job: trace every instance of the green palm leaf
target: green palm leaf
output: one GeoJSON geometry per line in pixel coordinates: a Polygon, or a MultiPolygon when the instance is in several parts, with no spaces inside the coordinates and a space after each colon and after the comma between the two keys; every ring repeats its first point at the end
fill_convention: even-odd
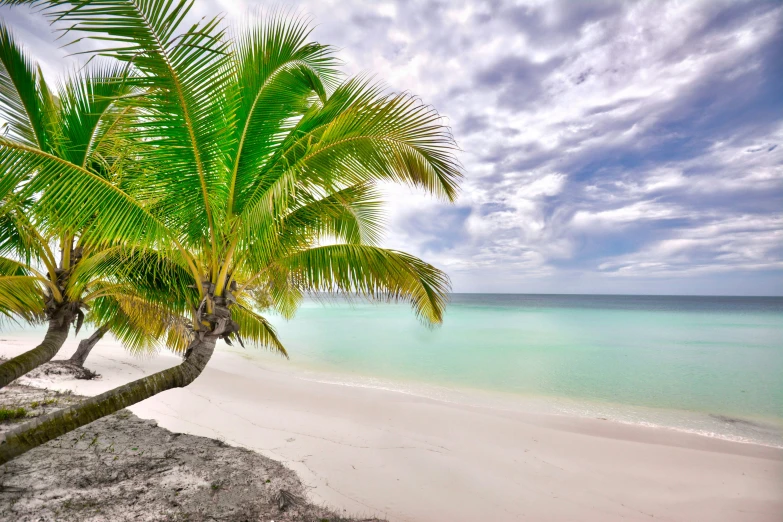
{"type": "Polygon", "coordinates": [[[425,321],[436,323],[442,322],[450,284],[447,276],[436,268],[406,253],[364,245],[330,245],[305,250],[279,261],[282,270],[277,270],[272,279],[274,286],[286,289],[288,282],[306,292],[337,292],[347,294],[356,294],[376,300],[406,300],[410,302],[417,315],[425,321]]]}
{"type": "Polygon", "coordinates": [[[0,23],[0,119],[5,120],[7,128],[7,136],[29,146],[37,147],[46,151],[52,151],[54,147],[52,120],[55,116],[55,104],[40,70],[33,61],[14,40],[11,34],[4,24],[0,23]]]}
{"type": "Polygon", "coordinates": [[[25,276],[30,275],[29,267],[25,264],[16,260],[6,257],[0,257],[0,276],[25,276]]]}
{"type": "Polygon", "coordinates": [[[132,101],[141,110],[137,124],[132,130],[134,138],[148,142],[150,152],[135,159],[143,169],[173,171],[177,176],[168,177],[167,183],[150,186],[148,190],[167,197],[160,198],[161,212],[188,216],[181,223],[190,237],[200,237],[204,230],[210,230],[214,240],[214,212],[225,207],[225,154],[231,144],[232,133],[227,130],[234,111],[234,101],[223,96],[232,74],[232,62],[228,53],[229,45],[218,17],[196,24],[179,35],[180,24],[192,7],[193,1],[96,0],[89,2],[45,2],[53,8],[45,12],[51,19],[69,23],[69,30],[85,33],[103,45],[97,52],[131,64],[140,73],[133,83],[145,93],[132,101]]]}
{"type": "Polygon", "coordinates": [[[0,171],[4,172],[3,178],[21,183],[29,174],[35,172],[35,176],[26,184],[21,192],[22,197],[38,196],[35,209],[52,226],[67,230],[82,230],[83,238],[122,240],[145,244],[154,244],[167,235],[166,227],[151,215],[132,198],[99,176],[79,166],[35,148],[0,137],[0,171]]]}
{"type": "Polygon", "coordinates": [[[164,307],[172,313],[184,314],[190,311],[198,301],[196,292],[192,287],[192,277],[185,263],[178,257],[176,252],[163,252],[140,248],[130,248],[122,244],[93,252],[76,266],[71,275],[67,295],[72,299],[85,299],[89,302],[89,297],[94,290],[96,280],[117,285],[123,288],[132,288],[135,296],[164,307]]]}
{"type": "Polygon", "coordinates": [[[244,306],[236,306],[231,309],[232,319],[239,324],[242,339],[262,347],[268,348],[288,357],[287,352],[278,338],[273,326],[266,319],[244,306]]]}
{"type": "Polygon", "coordinates": [[[371,184],[363,184],[350,187],[319,198],[306,193],[299,193],[295,208],[276,221],[257,223],[242,230],[241,253],[240,257],[248,266],[250,270],[259,271],[278,258],[311,246],[316,243],[326,241],[336,241],[351,244],[378,244],[381,239],[384,224],[383,213],[383,203],[379,191],[371,184]]]}
{"type": "Polygon", "coordinates": [[[240,32],[236,38],[236,78],[234,83],[239,101],[236,113],[236,149],[232,152],[233,166],[230,179],[229,209],[232,213],[238,210],[234,206],[235,199],[241,200],[245,192],[251,188],[259,172],[295,125],[297,117],[302,115],[312,103],[313,94],[321,102],[325,101],[328,88],[333,87],[337,76],[336,65],[332,47],[307,42],[310,30],[306,21],[300,18],[288,21],[281,13],[277,13],[240,32]]]}
{"type": "Polygon", "coordinates": [[[307,242],[303,246],[308,247],[316,240],[328,237],[350,244],[367,244],[374,245],[380,242],[383,230],[383,201],[380,193],[373,184],[367,183],[349,187],[315,200],[308,193],[300,194],[300,205],[282,218],[278,233],[287,242],[292,238],[303,237],[307,242]]]}
{"type": "Polygon", "coordinates": [[[0,280],[0,314],[9,318],[16,316],[27,322],[36,323],[44,320],[44,303],[45,297],[38,277],[19,275],[1,275],[0,280]]]}
{"type": "Polygon", "coordinates": [[[126,287],[101,288],[102,285],[98,285],[97,291],[106,290],[101,296],[91,301],[91,309],[88,319],[95,324],[104,325],[131,353],[140,354],[152,352],[164,347],[178,353],[183,353],[191,340],[187,323],[181,316],[172,313],[168,307],[155,304],[136,294],[132,288],[126,287]]]}
{"type": "Polygon", "coordinates": [[[12,255],[28,264],[34,261],[42,261],[51,267],[56,261],[49,256],[50,252],[45,250],[44,240],[38,233],[26,214],[29,210],[32,204],[31,200],[20,202],[15,197],[9,197],[3,204],[2,211],[0,211],[0,256],[12,255]]]}
{"type": "Polygon", "coordinates": [[[100,141],[103,133],[113,122],[113,118],[105,118],[113,109],[117,112],[116,105],[120,98],[132,93],[132,82],[127,79],[128,68],[122,64],[106,62],[99,65],[94,62],[69,77],[59,90],[59,109],[58,130],[60,145],[60,157],[75,165],[87,167],[89,158],[95,151],[96,146],[100,141]]]}
{"type": "Polygon", "coordinates": [[[408,94],[384,95],[380,87],[361,79],[353,79],[340,86],[323,106],[313,106],[270,159],[253,186],[238,205],[242,210],[243,223],[263,222],[267,214],[289,205],[296,191],[308,191],[321,186],[330,191],[374,180],[388,180],[412,185],[452,200],[457,197],[457,187],[461,176],[460,167],[452,155],[456,147],[449,131],[441,123],[441,117],[432,109],[408,94]]]}

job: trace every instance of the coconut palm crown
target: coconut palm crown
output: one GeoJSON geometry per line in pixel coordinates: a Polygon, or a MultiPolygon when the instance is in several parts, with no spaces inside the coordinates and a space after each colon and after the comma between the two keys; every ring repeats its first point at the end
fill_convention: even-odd
{"type": "MultiPolygon", "coordinates": [[[[265,319],[251,306],[255,295],[264,293],[273,307],[290,318],[306,292],[352,293],[373,299],[406,299],[424,322],[441,323],[449,289],[448,277],[438,269],[406,253],[379,247],[383,218],[378,182],[404,183],[448,200],[456,199],[461,173],[452,136],[436,111],[409,94],[393,94],[364,78],[342,80],[332,47],[309,41],[310,30],[305,20],[276,13],[229,36],[219,17],[184,25],[193,1],[102,0],[87,2],[38,2],[50,18],[66,25],[70,32],[86,35],[100,46],[98,53],[132,69],[133,95],[114,100],[117,107],[127,107],[118,138],[133,145],[122,168],[129,182],[120,189],[85,168],[10,139],[0,139],[0,167],[6,179],[27,179],[22,194],[41,194],[34,205],[39,220],[55,230],[81,230],[88,240],[163,251],[189,278],[173,280],[165,291],[191,319],[192,341],[180,365],[106,393],[7,433],[0,441],[0,463],[47,440],[166,389],[187,385],[203,371],[218,339],[252,342],[283,350],[265,319]]],[[[108,255],[95,266],[121,268],[128,260],[122,255],[108,255]]]]}

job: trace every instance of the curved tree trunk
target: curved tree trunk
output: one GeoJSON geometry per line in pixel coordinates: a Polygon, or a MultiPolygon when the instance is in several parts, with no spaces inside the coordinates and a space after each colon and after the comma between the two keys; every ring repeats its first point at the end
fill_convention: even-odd
{"type": "Polygon", "coordinates": [[[19,377],[52,359],[64,344],[72,321],[60,319],[50,319],[48,329],[42,343],[37,347],[7,361],[0,365],[0,389],[4,387],[19,377]]]}
{"type": "Polygon", "coordinates": [[[108,331],[108,324],[104,324],[89,337],[80,341],[77,350],[69,360],[69,362],[80,367],[83,367],[86,360],[91,351],[97,343],[108,331]]]}
{"type": "Polygon", "coordinates": [[[201,340],[197,339],[191,343],[184,361],[176,366],[121,386],[72,406],[37,418],[5,433],[0,439],[0,465],[5,463],[33,448],[52,440],[75,429],[167,390],[186,386],[195,380],[202,372],[212,355],[217,339],[217,335],[207,335],[201,340]]]}

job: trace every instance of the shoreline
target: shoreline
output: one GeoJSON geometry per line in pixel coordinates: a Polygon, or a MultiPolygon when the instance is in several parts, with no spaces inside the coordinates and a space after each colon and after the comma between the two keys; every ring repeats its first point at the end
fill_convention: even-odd
{"type": "MultiPolygon", "coordinates": [[[[631,426],[663,430],[744,444],[753,444],[783,450],[783,417],[752,415],[730,411],[706,411],[610,402],[595,398],[525,394],[495,389],[478,388],[450,383],[437,383],[403,378],[374,376],[324,367],[323,363],[315,362],[306,355],[296,361],[285,360],[278,356],[253,348],[243,349],[221,345],[215,353],[239,358],[261,371],[276,372],[294,379],[319,384],[371,390],[377,390],[423,398],[454,405],[484,408],[502,411],[561,416],[582,419],[598,419],[631,426]]],[[[15,354],[14,345],[20,350],[36,338],[33,330],[22,330],[4,336],[0,333],[0,355],[3,354],[2,344],[9,348],[8,353],[15,354]]],[[[55,359],[69,356],[79,340],[70,338],[55,359]]],[[[99,353],[102,346],[115,352],[121,349],[116,340],[106,337],[94,353],[99,353]]],[[[163,351],[153,357],[171,357],[173,361],[179,361],[173,354],[163,351]]],[[[133,361],[143,365],[144,358],[130,357],[133,361]]]]}
{"type": "MultiPolygon", "coordinates": [[[[307,487],[312,501],[353,513],[366,513],[392,520],[521,520],[527,517],[552,520],[649,520],[650,516],[675,520],[779,520],[783,510],[783,451],[771,447],[591,418],[503,410],[448,403],[398,392],[308,381],[221,350],[193,386],[168,392],[129,408],[142,418],[155,419],[164,429],[220,439],[275,459],[296,472],[307,487]]],[[[98,346],[86,365],[103,376],[100,380],[52,383],[83,395],[93,395],[123,382],[177,363],[177,358],[169,354],[137,360],[109,341],[98,346]]],[[[64,358],[77,346],[72,338],[57,358],[64,358]]],[[[14,355],[6,341],[2,354],[14,355]]]]}
{"type": "Polygon", "coordinates": [[[269,354],[251,355],[252,349],[243,352],[235,347],[223,347],[222,353],[234,355],[265,371],[276,372],[299,380],[321,384],[389,392],[427,399],[457,406],[484,408],[513,413],[550,415],[569,418],[606,420],[615,423],[646,428],[665,430],[743,444],[756,445],[783,450],[783,419],[727,413],[722,413],[607,402],[594,399],[536,395],[525,395],[503,391],[363,375],[351,372],[339,372],[319,367],[315,364],[277,360],[269,354]],[[732,434],[725,430],[730,427],[735,429],[732,434]],[[745,428],[744,432],[737,430],[740,426],[745,428]],[[758,433],[747,433],[754,430],[758,433]]]}
{"type": "MultiPolygon", "coordinates": [[[[458,406],[484,408],[513,413],[534,414],[583,419],[597,419],[625,425],[664,430],[738,443],[756,445],[783,450],[783,420],[758,417],[743,417],[727,414],[675,409],[657,408],[646,406],[599,402],[595,400],[548,396],[520,395],[501,391],[470,388],[460,388],[414,382],[407,383],[377,378],[365,378],[377,383],[362,382],[361,377],[351,381],[351,376],[331,372],[308,369],[304,376],[297,369],[270,369],[268,365],[256,359],[257,365],[267,370],[293,375],[300,380],[321,384],[382,391],[412,396],[458,406]],[[744,425],[762,429],[769,432],[772,440],[759,440],[740,435],[662,423],[646,420],[649,415],[666,415],[682,419],[721,422],[731,425],[744,425]],[[634,420],[626,420],[630,412],[637,412],[641,417],[634,420]]],[[[240,352],[229,352],[240,356],[240,352]]]]}

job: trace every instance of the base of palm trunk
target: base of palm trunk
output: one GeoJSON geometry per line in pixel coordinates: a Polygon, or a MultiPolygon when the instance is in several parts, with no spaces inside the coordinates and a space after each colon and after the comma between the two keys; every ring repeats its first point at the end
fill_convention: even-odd
{"type": "Polygon", "coordinates": [[[84,380],[92,380],[98,378],[99,374],[85,367],[74,364],[69,360],[53,360],[41,365],[25,375],[26,378],[33,379],[44,379],[56,382],[61,381],[84,380]]]}
{"type": "Polygon", "coordinates": [[[51,320],[46,334],[42,343],[35,348],[0,364],[0,388],[4,387],[32,370],[49,361],[54,357],[63,345],[67,337],[69,329],[71,324],[71,320],[61,320],[51,320]]]}

